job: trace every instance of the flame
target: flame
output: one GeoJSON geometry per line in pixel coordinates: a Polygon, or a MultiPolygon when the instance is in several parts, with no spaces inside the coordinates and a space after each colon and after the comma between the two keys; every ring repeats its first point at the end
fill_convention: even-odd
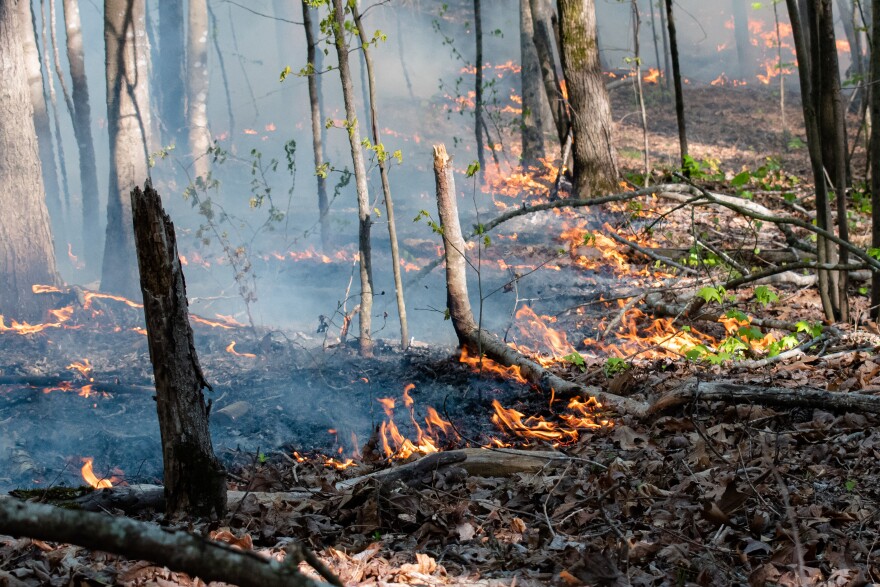
{"type": "Polygon", "coordinates": [[[209,326],[213,328],[230,329],[234,329],[235,326],[222,322],[212,321],[194,314],[190,314],[190,320],[197,323],[202,324],[209,326]]]}
{"type": "Polygon", "coordinates": [[[95,475],[92,467],[93,461],[93,457],[84,457],[82,460],[84,464],[81,469],[81,475],[88,485],[96,489],[112,488],[113,486],[112,482],[106,478],[98,479],[95,475]]]}
{"type": "Polygon", "coordinates": [[[225,350],[229,353],[239,357],[256,358],[256,355],[251,353],[240,353],[235,350],[236,341],[231,341],[225,350]]]}
{"type": "Polygon", "coordinates": [[[651,84],[658,84],[661,76],[660,70],[656,68],[649,68],[648,73],[642,78],[644,82],[651,84]]]}
{"type": "Polygon", "coordinates": [[[80,362],[73,362],[66,367],[66,369],[78,371],[83,377],[88,377],[93,368],[88,358],[87,358],[80,362]]]}
{"type": "MultiPolygon", "coordinates": [[[[85,267],[85,263],[80,262],[77,256],[73,254],[72,249],[72,244],[68,242],[68,256],[74,268],[78,269],[82,269],[85,267]]],[[[36,293],[38,292],[33,292],[36,293]]]]}
{"type": "Polygon", "coordinates": [[[549,316],[539,316],[528,306],[524,305],[515,315],[517,327],[522,337],[531,342],[533,341],[540,345],[540,352],[549,353],[550,357],[542,357],[525,345],[520,344],[511,346],[526,354],[532,355],[539,363],[546,367],[556,362],[563,357],[574,352],[574,348],[570,345],[564,332],[550,328],[547,324],[556,322],[556,318],[549,316]]]}
{"type": "Polygon", "coordinates": [[[433,407],[428,408],[428,414],[425,418],[425,429],[416,420],[414,409],[414,401],[409,392],[415,389],[415,384],[410,383],[405,386],[402,397],[403,405],[407,408],[410,421],[415,431],[416,435],[414,442],[402,434],[394,419],[394,412],[397,402],[392,398],[377,398],[378,402],[382,405],[386,418],[380,425],[378,433],[381,449],[387,458],[405,459],[414,454],[428,454],[438,452],[439,437],[440,433],[448,437],[457,437],[450,422],[442,419],[433,407]]]}
{"type": "Polygon", "coordinates": [[[470,365],[476,370],[481,371],[495,373],[505,378],[510,378],[521,383],[527,384],[529,382],[522,376],[520,367],[515,365],[509,367],[505,367],[487,357],[477,357],[470,355],[466,347],[462,347],[462,351],[459,360],[462,363],[470,365]]]}

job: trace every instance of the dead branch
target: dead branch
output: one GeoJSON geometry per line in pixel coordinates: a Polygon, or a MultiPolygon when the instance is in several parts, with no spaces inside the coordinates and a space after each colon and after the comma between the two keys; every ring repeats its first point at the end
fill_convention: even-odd
{"type": "Polygon", "coordinates": [[[703,382],[691,381],[657,399],[648,409],[645,416],[655,416],[675,407],[698,400],[707,401],[718,401],[734,404],[756,403],[766,405],[775,405],[789,408],[794,407],[817,408],[822,410],[880,413],[880,397],[856,393],[834,392],[805,387],[794,388],[762,387],[719,381],[703,382]]]}
{"type": "Polygon", "coordinates": [[[684,273],[696,276],[699,272],[678,263],[667,257],[660,255],[652,250],[641,246],[619,235],[612,231],[607,231],[608,236],[617,242],[626,246],[648,257],[672,267],[678,269],[684,273]]]}
{"type": "Polygon", "coordinates": [[[242,551],[221,543],[214,542],[183,532],[164,529],[154,524],[136,521],[126,518],[5,499],[0,501],[0,533],[73,544],[94,550],[100,550],[131,558],[147,560],[200,578],[205,581],[225,581],[244,587],[327,587],[328,583],[316,581],[275,560],[268,560],[251,551],[242,551]]]}

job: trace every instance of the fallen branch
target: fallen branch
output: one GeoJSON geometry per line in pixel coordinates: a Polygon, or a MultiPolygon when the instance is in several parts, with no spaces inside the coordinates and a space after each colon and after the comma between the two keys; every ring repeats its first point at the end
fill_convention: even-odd
{"type": "Polygon", "coordinates": [[[263,557],[251,551],[243,551],[224,544],[210,541],[184,532],[167,530],[154,524],[136,521],[126,518],[5,499],[0,501],[0,533],[11,535],[72,544],[93,550],[99,550],[131,558],[148,560],[176,571],[185,572],[206,581],[223,581],[243,587],[326,587],[328,583],[316,581],[300,573],[297,569],[263,557]]]}
{"type": "Polygon", "coordinates": [[[722,381],[702,382],[691,381],[664,395],[653,403],[647,411],[645,416],[655,416],[675,407],[698,400],[707,401],[720,401],[733,404],[755,403],[781,406],[789,408],[796,407],[815,408],[832,411],[848,411],[860,413],[880,413],[880,397],[857,393],[831,392],[819,389],[802,387],[797,388],[759,387],[722,381]]]}

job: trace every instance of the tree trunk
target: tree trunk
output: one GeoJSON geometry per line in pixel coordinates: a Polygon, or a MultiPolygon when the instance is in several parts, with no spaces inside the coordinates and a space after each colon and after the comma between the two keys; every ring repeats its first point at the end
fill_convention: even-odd
{"type": "Polygon", "coordinates": [[[60,221],[62,212],[58,174],[53,147],[53,141],[48,109],[45,96],[45,90],[38,45],[36,39],[36,28],[35,16],[30,2],[23,1],[16,4],[19,15],[19,21],[27,81],[30,93],[30,99],[33,110],[33,119],[37,138],[47,205],[52,219],[56,222],[60,221]]]}
{"type": "Polygon", "coordinates": [[[376,149],[376,156],[379,168],[387,216],[392,260],[392,270],[395,286],[395,294],[401,331],[401,346],[404,351],[409,347],[409,333],[401,271],[400,259],[393,203],[388,175],[386,162],[389,155],[381,142],[376,101],[376,88],[375,75],[372,58],[369,46],[370,40],[364,28],[357,6],[354,2],[350,6],[358,32],[368,79],[368,106],[370,114],[371,130],[373,144],[376,149]]]}
{"type": "Polygon", "coordinates": [[[189,149],[193,160],[193,173],[195,177],[206,177],[210,170],[208,151],[211,145],[211,139],[208,126],[207,103],[209,85],[208,64],[208,17],[206,0],[189,0],[187,44],[187,120],[189,149]]]}
{"type": "Polygon", "coordinates": [[[31,287],[36,284],[58,285],[53,247],[34,125],[28,123],[33,114],[24,58],[21,27],[21,5],[29,0],[6,0],[0,3],[0,70],[4,75],[4,82],[0,86],[0,298],[0,314],[26,320],[41,320],[52,297],[35,295],[31,287]]]}
{"type": "Polygon", "coordinates": [[[474,14],[474,19],[476,50],[475,67],[475,135],[477,159],[480,167],[479,174],[481,181],[484,176],[485,166],[485,160],[483,144],[483,100],[482,96],[483,88],[483,49],[482,26],[482,15],[481,0],[473,0],[474,14]]]}
{"type": "MultiPolygon", "coordinates": [[[[880,51],[872,48],[870,56],[870,80],[872,84],[872,88],[869,93],[870,99],[870,112],[873,123],[870,128],[871,186],[872,218],[872,235],[871,246],[876,249],[880,249],[880,91],[873,87],[873,82],[880,79],[880,51]]],[[[871,316],[876,321],[880,316],[880,272],[872,272],[871,302],[871,316]]],[[[871,36],[875,45],[880,37],[880,0],[873,0],[871,14],[871,36]]]]}
{"type": "Polygon", "coordinates": [[[658,0],[661,23],[661,27],[664,58],[663,79],[667,93],[671,89],[672,79],[672,68],[670,58],[670,51],[669,44],[666,5],[665,0],[658,0]]]}
{"type": "Polygon", "coordinates": [[[70,195],[69,182],[66,167],[66,160],[61,131],[61,123],[57,103],[57,99],[49,54],[49,31],[47,23],[45,0],[40,0],[42,24],[40,38],[42,42],[40,57],[45,77],[46,86],[48,93],[48,105],[51,109],[52,121],[54,129],[55,146],[58,154],[58,167],[61,181],[60,186],[63,199],[59,199],[59,206],[57,211],[50,208],[50,216],[53,222],[53,235],[62,242],[67,241],[67,217],[63,205],[70,206],[70,195]]]}
{"type": "Polygon", "coordinates": [[[158,85],[158,107],[161,119],[161,126],[164,130],[163,143],[182,145],[185,141],[184,129],[187,127],[185,114],[186,102],[184,67],[186,63],[184,32],[185,20],[183,11],[185,4],[179,0],[159,0],[159,57],[158,70],[160,83],[158,85]]]}
{"type": "Polygon", "coordinates": [[[150,120],[146,37],[144,32],[145,0],[106,0],[104,4],[108,127],[111,157],[105,245],[102,270],[101,290],[133,298],[139,295],[133,233],[131,222],[130,191],[149,176],[148,164],[150,133],[150,120]]]}
{"type": "Polygon", "coordinates": [[[79,151],[79,163],[82,194],[83,242],[85,262],[91,267],[97,266],[100,252],[100,239],[95,238],[95,229],[99,224],[99,199],[95,153],[91,127],[91,118],[88,87],[85,69],[81,22],[78,0],[63,0],[64,17],[67,43],[67,54],[72,81],[72,98],[74,106],[74,129],[79,151]]]}
{"type": "Polygon", "coordinates": [[[675,93],[676,111],[679,135],[681,164],[684,169],[685,166],[685,159],[688,155],[688,148],[684,107],[683,92],[676,33],[673,11],[673,0],[665,0],[667,27],[668,27],[670,51],[672,66],[672,77],[675,93]]]}
{"type": "MultiPolygon", "coordinates": [[[[827,146],[829,153],[823,153],[823,164],[830,176],[834,189],[837,214],[838,236],[848,242],[847,193],[849,172],[847,166],[847,146],[844,107],[841,94],[839,67],[833,17],[832,0],[820,0],[818,16],[818,32],[815,43],[819,48],[821,56],[816,69],[821,77],[821,84],[818,88],[819,93],[822,142],[823,148],[827,146]]],[[[838,305],[836,318],[844,322],[848,321],[849,306],[848,301],[848,281],[846,272],[841,272],[837,277],[837,297],[838,305]]],[[[845,266],[848,262],[849,253],[845,247],[838,247],[838,261],[845,266]]]]}
{"type": "Polygon", "coordinates": [[[329,208],[326,185],[326,173],[324,169],[323,138],[323,115],[319,95],[320,72],[316,60],[316,44],[312,18],[312,10],[308,0],[302,0],[303,19],[307,46],[307,63],[311,65],[314,71],[308,77],[308,86],[311,116],[311,123],[315,171],[315,175],[317,179],[317,190],[322,249],[325,254],[329,252],[330,246],[329,208]]]}
{"type": "Polygon", "coordinates": [[[162,208],[159,196],[148,180],[143,192],[136,186],[130,193],[149,347],[157,394],[156,401],[162,443],[166,510],[167,518],[185,514],[224,517],[226,505],[225,471],[213,452],[208,425],[208,411],[202,390],[211,386],[204,379],[194,346],[192,330],[190,326],[185,282],[178,254],[173,224],[162,208]]]}
{"type": "Polygon", "coordinates": [[[356,103],[349,61],[349,50],[345,37],[345,13],[342,0],[332,0],[332,24],[346,115],[346,127],[352,155],[358,202],[360,275],[361,288],[359,318],[360,329],[359,336],[360,356],[373,356],[373,342],[371,332],[371,316],[373,300],[370,238],[371,226],[370,205],[367,180],[358,121],[356,113],[356,103]]]}
{"type": "Polygon", "coordinates": [[[534,35],[533,40],[538,57],[539,65],[546,95],[548,99],[557,134],[557,138],[561,149],[565,143],[569,125],[568,115],[554,56],[554,44],[547,7],[545,5],[545,0],[530,0],[530,5],[534,29],[534,35]]]}
{"type": "Polygon", "coordinates": [[[732,11],[734,18],[734,29],[737,54],[739,75],[740,79],[745,80],[751,79],[754,73],[754,68],[750,38],[747,9],[747,0],[731,0],[732,7],[732,11]]]}
{"type": "Polygon", "coordinates": [[[520,0],[520,29],[522,114],[521,129],[522,150],[521,159],[524,167],[537,165],[539,158],[545,157],[544,143],[546,118],[544,113],[549,113],[549,108],[541,77],[541,70],[534,41],[534,27],[529,0],[520,0]]]}
{"type": "Polygon", "coordinates": [[[570,103],[573,134],[574,186],[577,197],[584,198],[596,193],[616,190],[618,181],[617,157],[612,142],[612,125],[609,99],[599,64],[598,48],[596,42],[596,28],[595,5],[593,0],[559,0],[562,45],[560,49],[563,70],[570,103]]]}
{"type": "MultiPolygon", "coordinates": [[[[808,52],[807,33],[808,26],[804,26],[801,12],[798,7],[798,0],[786,0],[798,62],[798,70],[808,148],[814,180],[816,195],[817,226],[825,231],[829,229],[831,216],[821,150],[821,137],[816,104],[814,98],[814,62],[808,52]]],[[[826,318],[830,320],[834,319],[836,307],[831,294],[837,292],[832,286],[830,272],[823,270],[818,270],[819,285],[818,289],[826,318]]],[[[834,256],[834,249],[828,239],[817,236],[817,255],[819,264],[830,264],[834,256]]]]}

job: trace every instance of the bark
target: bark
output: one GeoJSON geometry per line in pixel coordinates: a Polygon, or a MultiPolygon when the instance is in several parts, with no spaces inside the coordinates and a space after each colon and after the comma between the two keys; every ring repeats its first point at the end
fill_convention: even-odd
{"type": "MultiPolygon", "coordinates": [[[[828,231],[831,215],[821,149],[821,136],[814,90],[815,62],[808,50],[807,36],[809,17],[806,27],[802,19],[804,15],[798,8],[798,0],[786,0],[799,67],[798,72],[801,90],[803,111],[808,147],[816,194],[816,223],[819,228],[828,231]]],[[[833,321],[836,311],[836,305],[832,298],[832,290],[836,294],[828,271],[820,270],[818,274],[819,285],[818,289],[826,318],[833,321]]],[[[833,263],[835,254],[833,247],[827,239],[819,236],[817,242],[817,256],[820,264],[833,263]]]]}
{"type": "Polygon", "coordinates": [[[520,0],[520,30],[522,119],[521,123],[522,163],[524,167],[537,165],[540,158],[545,157],[544,142],[546,118],[545,111],[549,113],[549,108],[541,77],[541,70],[534,42],[534,27],[529,0],[520,0]]]}
{"type": "MultiPolygon", "coordinates": [[[[831,0],[821,0],[819,6],[816,44],[821,54],[816,70],[821,78],[818,86],[821,133],[821,143],[823,147],[823,164],[831,179],[835,193],[837,216],[838,236],[848,242],[848,222],[846,206],[846,198],[848,183],[846,132],[843,103],[841,94],[839,68],[831,0]]],[[[844,271],[837,276],[837,307],[834,318],[845,322],[849,319],[848,288],[848,278],[844,271]]],[[[838,251],[839,262],[845,266],[848,262],[848,249],[840,247],[838,251]]]]}
{"type": "Polygon", "coordinates": [[[330,246],[329,206],[326,185],[326,175],[322,168],[324,164],[323,141],[323,118],[322,105],[320,99],[320,70],[316,60],[316,45],[315,34],[313,29],[312,16],[313,9],[309,5],[308,0],[302,0],[302,7],[307,49],[307,62],[312,65],[314,72],[308,76],[308,86],[310,106],[313,149],[317,183],[317,193],[322,249],[325,254],[329,252],[330,246]]]}
{"type": "Polygon", "coordinates": [[[562,64],[571,110],[573,137],[574,188],[577,195],[582,198],[616,189],[618,180],[617,158],[612,142],[612,124],[609,98],[601,72],[596,35],[595,5],[593,0],[559,0],[562,45],[561,46],[562,64]]]}
{"type": "Polygon", "coordinates": [[[82,197],[83,241],[85,262],[91,266],[97,266],[100,250],[100,239],[95,238],[95,229],[99,224],[99,200],[95,152],[91,128],[91,115],[88,86],[85,69],[82,30],[78,0],[63,0],[63,4],[66,35],[67,54],[72,82],[72,99],[74,107],[74,130],[79,152],[79,163],[82,197]]]}
{"type": "Polygon", "coordinates": [[[747,0],[731,0],[731,6],[734,19],[734,29],[738,63],[739,75],[740,79],[746,80],[751,79],[754,73],[751,44],[750,41],[750,32],[748,27],[747,0]]]}
{"type": "Polygon", "coordinates": [[[533,40],[537,54],[546,96],[547,96],[553,121],[556,128],[557,138],[561,149],[565,143],[569,125],[568,114],[554,55],[554,43],[547,8],[544,0],[529,0],[530,4],[534,30],[533,40]]]}
{"type": "Polygon", "coordinates": [[[210,170],[208,151],[211,145],[211,139],[208,126],[207,103],[209,86],[208,63],[208,17],[206,0],[190,0],[188,4],[187,59],[187,113],[188,141],[190,153],[193,158],[193,173],[195,177],[206,177],[210,170]]]}
{"type": "Polygon", "coordinates": [[[242,587],[324,587],[330,584],[313,580],[298,572],[297,567],[268,560],[250,551],[245,551],[184,532],[169,530],[158,525],[105,514],[71,510],[41,504],[5,499],[0,502],[0,532],[10,535],[72,544],[137,559],[145,559],[174,570],[196,576],[206,582],[217,581],[233,583],[242,587]]]}
{"type": "Polygon", "coordinates": [[[159,0],[159,52],[158,75],[160,82],[157,86],[158,92],[158,109],[160,113],[164,144],[183,144],[185,137],[186,119],[185,115],[186,101],[184,68],[186,63],[184,30],[185,20],[183,10],[186,4],[178,0],[159,0]]]}
{"type": "Polygon", "coordinates": [[[131,217],[130,191],[149,176],[148,164],[150,119],[146,37],[144,30],[145,0],[106,0],[104,4],[108,127],[110,147],[110,173],[105,244],[102,271],[101,290],[131,298],[139,296],[137,273],[131,217]]]}
{"type": "Polygon", "coordinates": [[[685,384],[661,397],[653,403],[647,411],[646,416],[656,416],[673,408],[690,403],[697,399],[705,401],[719,401],[731,404],[742,404],[753,403],[788,407],[813,408],[840,412],[869,413],[875,414],[880,413],[880,397],[865,394],[836,392],[804,387],[794,388],[781,388],[752,386],[723,381],[693,382],[685,384]]]}
{"type": "Polygon", "coordinates": [[[642,82],[642,61],[640,49],[640,40],[641,18],[640,11],[637,0],[633,0],[632,4],[633,26],[633,42],[636,71],[635,81],[642,125],[643,129],[644,171],[644,184],[646,188],[649,184],[651,172],[650,163],[650,155],[647,118],[642,82]]]}
{"type": "Polygon", "coordinates": [[[688,155],[688,148],[684,107],[683,92],[675,25],[673,11],[673,0],[665,0],[667,28],[668,28],[670,53],[672,66],[672,79],[675,92],[676,113],[679,135],[681,166],[685,169],[685,159],[688,155]]]}
{"type": "MultiPolygon", "coordinates": [[[[58,110],[54,81],[49,62],[49,30],[47,25],[46,0],[40,0],[42,28],[40,37],[42,42],[41,60],[45,77],[51,111],[54,134],[58,157],[58,165],[61,181],[61,192],[64,204],[69,208],[70,204],[70,192],[68,176],[66,166],[66,160],[61,130],[61,122],[58,110]]],[[[50,208],[50,215],[53,220],[53,235],[62,242],[67,241],[67,213],[59,202],[59,207],[56,215],[50,208]]]]}
{"type": "Polygon", "coordinates": [[[172,517],[184,514],[224,516],[226,504],[225,471],[213,452],[208,425],[208,411],[202,390],[211,388],[204,378],[194,346],[188,311],[185,282],[178,254],[173,224],[162,208],[159,197],[148,181],[143,192],[137,187],[130,193],[149,347],[157,393],[156,398],[162,444],[166,509],[166,516],[172,517]]]}
{"type": "Polygon", "coordinates": [[[387,169],[387,159],[389,155],[382,144],[379,129],[378,114],[376,104],[376,83],[372,57],[369,47],[370,41],[365,31],[356,3],[352,3],[350,7],[359,35],[368,81],[368,106],[370,114],[371,131],[373,144],[378,149],[376,153],[386,210],[392,261],[392,269],[395,286],[395,294],[401,331],[401,346],[404,351],[409,347],[409,336],[407,316],[401,272],[401,266],[393,203],[387,169]]]}
{"type": "Polygon", "coordinates": [[[30,2],[22,1],[15,3],[17,7],[27,80],[33,112],[33,120],[38,143],[38,150],[46,196],[46,200],[50,215],[54,222],[60,222],[62,217],[61,194],[54,151],[50,119],[45,94],[45,88],[39,49],[36,38],[36,18],[30,2]]]}
{"type": "MultiPolygon", "coordinates": [[[[872,123],[870,130],[871,186],[872,220],[871,246],[876,249],[880,249],[880,91],[873,89],[869,92],[870,100],[870,111],[872,123]]],[[[875,321],[880,317],[880,272],[873,272],[871,284],[871,315],[875,321]]],[[[875,44],[880,38],[880,0],[872,1],[871,37],[875,44]]],[[[870,79],[872,83],[876,80],[880,80],[880,51],[872,49],[870,56],[870,79]]]]}
{"type": "Polygon", "coordinates": [[[28,87],[22,43],[20,4],[28,0],[7,0],[0,3],[0,69],[4,76],[4,83],[0,84],[0,195],[0,263],[0,315],[34,321],[42,319],[44,312],[51,303],[51,297],[35,295],[31,287],[36,284],[58,285],[52,239],[43,183],[35,129],[29,122],[32,118],[31,96],[28,87]]]}
{"type": "Polygon", "coordinates": [[[476,54],[475,63],[475,137],[478,163],[480,167],[479,174],[481,181],[484,176],[485,164],[485,159],[483,145],[483,100],[482,96],[483,86],[483,49],[482,26],[482,17],[481,0],[473,0],[475,28],[476,54]]]}
{"type": "Polygon", "coordinates": [[[373,342],[371,332],[371,316],[373,301],[370,236],[371,228],[370,201],[359,127],[356,112],[356,103],[349,61],[349,50],[345,36],[345,13],[342,0],[332,0],[332,23],[334,42],[338,58],[338,66],[341,80],[346,119],[347,131],[353,163],[358,203],[360,278],[361,288],[359,318],[359,351],[362,356],[373,356],[373,342]]]}
{"type": "Polygon", "coordinates": [[[665,0],[659,0],[660,4],[659,10],[660,16],[664,58],[663,79],[667,93],[671,88],[672,80],[672,67],[670,58],[670,54],[668,32],[667,13],[665,7],[665,0]]]}

